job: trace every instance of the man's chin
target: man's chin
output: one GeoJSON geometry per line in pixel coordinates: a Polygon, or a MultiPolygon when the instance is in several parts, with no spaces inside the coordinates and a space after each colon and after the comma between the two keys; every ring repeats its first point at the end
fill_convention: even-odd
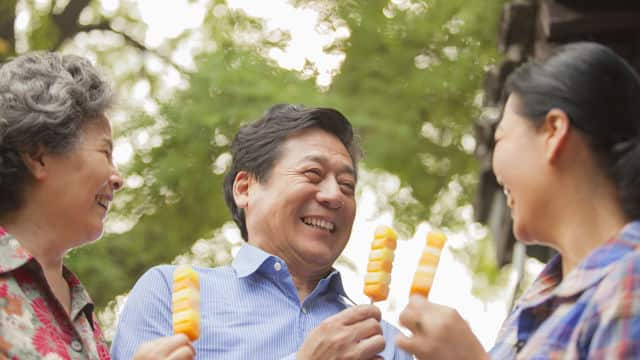
{"type": "Polygon", "coordinates": [[[335,250],[329,249],[319,249],[317,250],[310,250],[305,254],[308,262],[311,264],[315,265],[320,268],[331,268],[334,264],[338,257],[339,257],[340,253],[335,253],[335,250]]]}

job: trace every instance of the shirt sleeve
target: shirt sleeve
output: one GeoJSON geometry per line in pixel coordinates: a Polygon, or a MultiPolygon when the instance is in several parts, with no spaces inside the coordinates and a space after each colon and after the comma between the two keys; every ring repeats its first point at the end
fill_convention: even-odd
{"type": "Polygon", "coordinates": [[[630,261],[625,261],[614,269],[604,280],[606,284],[596,296],[597,302],[597,313],[590,318],[597,321],[592,328],[593,333],[588,348],[588,359],[623,359],[640,358],[640,256],[634,255],[630,261]]]}
{"type": "Polygon", "coordinates": [[[385,347],[384,351],[380,354],[384,359],[403,360],[410,360],[414,359],[414,357],[401,349],[396,345],[395,340],[396,337],[401,331],[389,323],[383,320],[381,324],[382,329],[385,340],[385,347]]]}
{"type": "Polygon", "coordinates": [[[147,271],[137,282],[127,298],[119,318],[115,336],[111,348],[111,355],[114,360],[123,359],[128,360],[132,358],[137,348],[143,343],[161,337],[172,335],[171,286],[169,279],[172,272],[170,266],[158,266],[147,271]]]}

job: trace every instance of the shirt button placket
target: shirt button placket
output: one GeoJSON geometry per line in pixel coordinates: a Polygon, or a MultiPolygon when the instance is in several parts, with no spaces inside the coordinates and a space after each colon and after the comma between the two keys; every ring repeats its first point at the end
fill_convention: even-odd
{"type": "Polygon", "coordinates": [[[77,352],[81,352],[83,348],[82,342],[77,339],[74,339],[71,343],[70,345],[73,350],[77,352]]]}

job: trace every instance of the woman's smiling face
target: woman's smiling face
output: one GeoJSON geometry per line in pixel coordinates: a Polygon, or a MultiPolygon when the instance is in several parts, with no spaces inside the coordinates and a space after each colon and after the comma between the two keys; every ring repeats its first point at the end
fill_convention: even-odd
{"type": "Polygon", "coordinates": [[[112,155],[112,135],[109,121],[104,115],[92,121],[88,122],[82,130],[77,143],[69,152],[58,154],[47,154],[45,161],[47,168],[48,191],[51,195],[51,200],[59,208],[65,219],[66,226],[73,231],[73,244],[68,244],[73,247],[99,238],[103,231],[103,223],[114,194],[122,185],[123,179],[113,162],[112,155]]]}
{"type": "Polygon", "coordinates": [[[536,128],[534,122],[518,114],[518,100],[517,95],[511,94],[505,106],[503,116],[495,132],[495,144],[493,156],[493,169],[500,184],[504,189],[513,220],[513,228],[514,234],[518,240],[528,243],[532,243],[536,240],[533,235],[546,206],[548,195],[552,190],[545,186],[545,159],[544,138],[541,131],[536,128]]]}

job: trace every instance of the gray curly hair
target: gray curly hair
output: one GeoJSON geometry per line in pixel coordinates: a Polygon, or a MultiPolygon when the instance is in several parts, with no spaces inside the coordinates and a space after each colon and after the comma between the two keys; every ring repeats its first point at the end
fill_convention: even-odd
{"type": "Polygon", "coordinates": [[[41,148],[50,153],[63,153],[73,149],[86,123],[94,120],[105,113],[112,103],[113,95],[110,85],[102,78],[95,67],[87,60],[79,56],[45,52],[36,52],[20,56],[0,67],[0,216],[20,208],[25,185],[31,178],[31,174],[22,160],[21,154],[34,154],[41,148]]]}

